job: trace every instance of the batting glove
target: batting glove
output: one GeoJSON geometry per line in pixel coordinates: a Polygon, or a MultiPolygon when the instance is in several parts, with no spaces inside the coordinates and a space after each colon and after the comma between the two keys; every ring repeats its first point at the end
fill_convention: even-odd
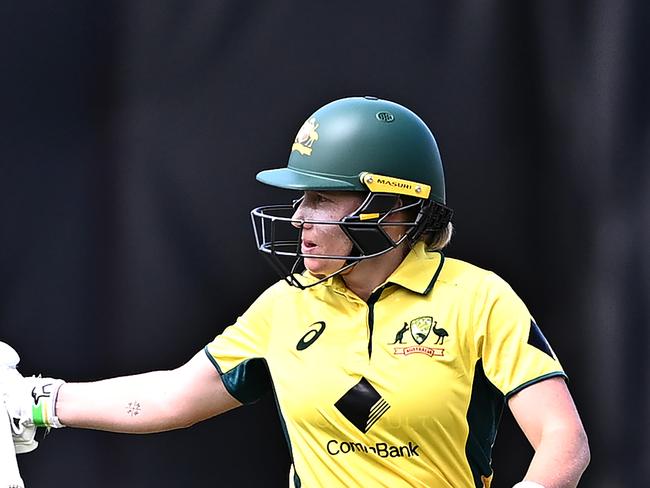
{"type": "Polygon", "coordinates": [[[30,452],[34,450],[38,447],[38,441],[35,440],[36,430],[36,426],[26,426],[14,421],[14,420],[10,414],[6,419],[11,425],[13,443],[16,454],[21,454],[30,452]]]}
{"type": "Polygon", "coordinates": [[[7,410],[12,419],[12,426],[15,435],[24,435],[23,427],[28,428],[35,427],[60,428],[65,426],[57,418],[55,407],[59,388],[64,384],[64,380],[38,377],[23,377],[18,374],[19,377],[5,384],[5,402],[7,410]]]}

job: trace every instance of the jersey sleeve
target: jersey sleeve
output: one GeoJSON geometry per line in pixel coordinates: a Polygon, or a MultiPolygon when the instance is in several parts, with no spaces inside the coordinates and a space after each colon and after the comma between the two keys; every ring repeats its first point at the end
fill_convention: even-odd
{"type": "Polygon", "coordinates": [[[487,378],[507,397],[536,382],[555,376],[566,377],[562,367],[551,347],[523,302],[506,282],[491,272],[484,283],[482,305],[476,339],[477,349],[487,378]]]}
{"type": "Polygon", "coordinates": [[[268,347],[270,324],[267,319],[273,299],[272,287],[259,297],[244,314],[239,317],[234,324],[228,327],[203,349],[221,376],[225,388],[231,395],[243,404],[255,402],[271,389],[271,385],[266,360],[266,354],[268,347]]]}

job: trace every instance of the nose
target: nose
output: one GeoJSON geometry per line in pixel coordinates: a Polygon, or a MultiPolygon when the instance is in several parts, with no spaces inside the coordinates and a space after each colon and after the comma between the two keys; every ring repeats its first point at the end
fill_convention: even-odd
{"type": "Polygon", "coordinates": [[[312,227],[312,224],[304,222],[306,218],[305,212],[302,201],[297,207],[292,216],[292,221],[291,223],[294,227],[299,228],[308,229],[312,227]]]}

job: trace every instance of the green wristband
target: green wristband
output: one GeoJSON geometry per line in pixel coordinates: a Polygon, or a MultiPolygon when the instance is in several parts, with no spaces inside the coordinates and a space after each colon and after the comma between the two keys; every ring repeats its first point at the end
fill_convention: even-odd
{"type": "Polygon", "coordinates": [[[55,410],[56,400],[60,386],[64,383],[62,380],[56,380],[48,378],[38,378],[36,383],[31,392],[31,396],[33,401],[31,408],[32,420],[33,424],[38,427],[64,427],[56,417],[55,410]]]}

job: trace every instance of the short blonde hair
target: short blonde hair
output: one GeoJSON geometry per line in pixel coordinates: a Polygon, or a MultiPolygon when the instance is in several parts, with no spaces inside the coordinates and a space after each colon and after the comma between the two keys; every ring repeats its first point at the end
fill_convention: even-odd
{"type": "Polygon", "coordinates": [[[428,251],[439,251],[445,248],[451,240],[454,230],[452,222],[449,222],[446,227],[436,231],[424,233],[418,240],[424,241],[428,251]]]}

